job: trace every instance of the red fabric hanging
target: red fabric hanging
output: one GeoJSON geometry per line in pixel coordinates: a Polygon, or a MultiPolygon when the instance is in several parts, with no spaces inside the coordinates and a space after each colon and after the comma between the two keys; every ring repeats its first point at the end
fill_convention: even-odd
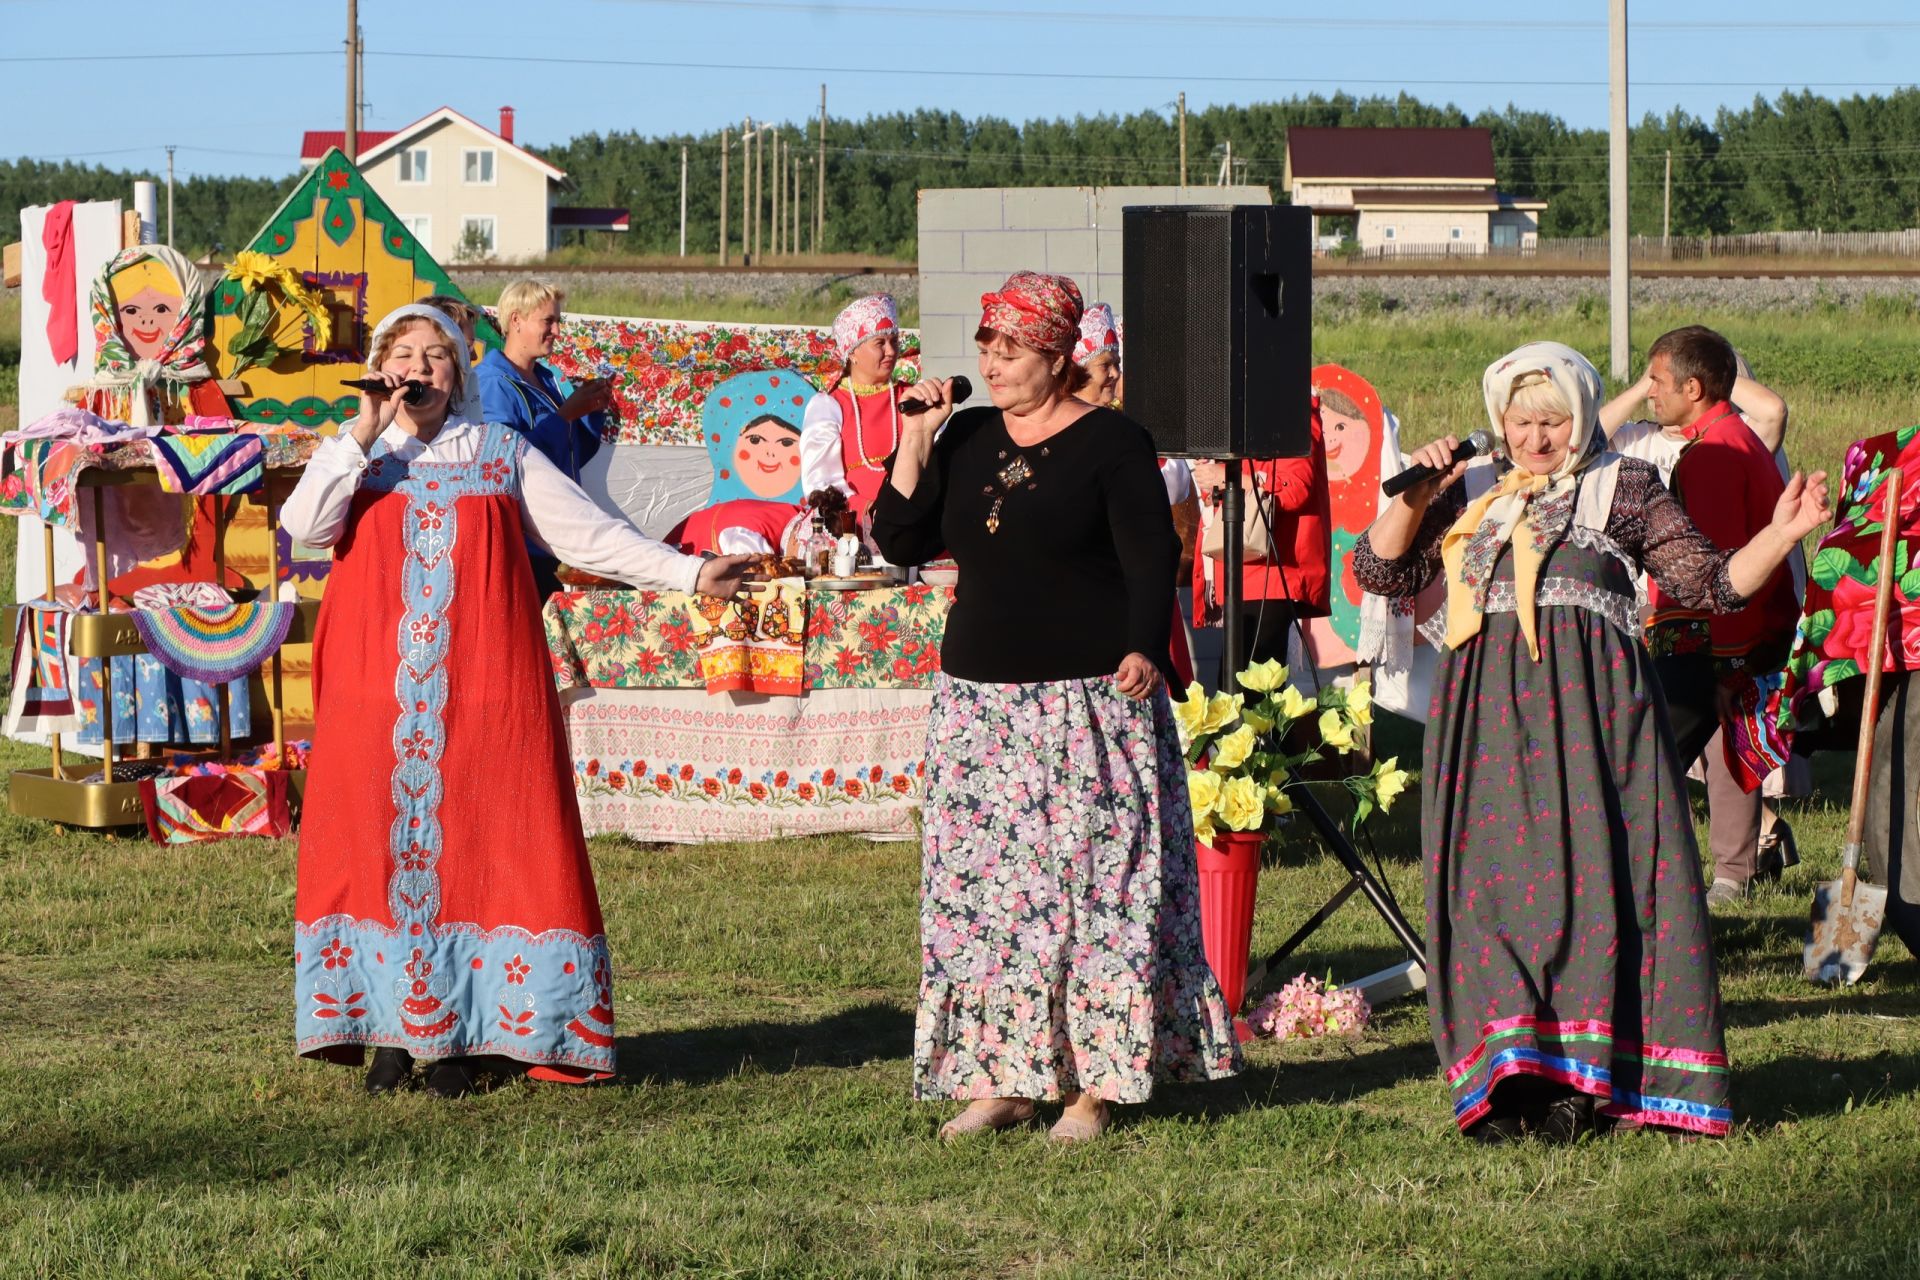
{"type": "Polygon", "coordinates": [[[47,257],[41,295],[49,306],[46,332],[52,357],[58,363],[71,362],[77,357],[79,343],[77,326],[76,273],[73,238],[73,212],[76,202],[69,200],[52,205],[43,223],[42,240],[47,257]]]}

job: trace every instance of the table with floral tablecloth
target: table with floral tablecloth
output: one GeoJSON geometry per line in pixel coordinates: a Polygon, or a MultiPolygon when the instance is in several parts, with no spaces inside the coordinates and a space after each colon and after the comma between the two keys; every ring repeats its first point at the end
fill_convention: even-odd
{"type": "Polygon", "coordinates": [[[547,601],[544,618],[554,675],[561,696],[585,830],[664,842],[752,839],[831,833],[911,837],[922,793],[924,734],[952,588],[914,585],[866,591],[808,590],[804,645],[805,692],[796,697],[708,692],[699,667],[691,596],[671,591],[564,592],[547,601]]]}

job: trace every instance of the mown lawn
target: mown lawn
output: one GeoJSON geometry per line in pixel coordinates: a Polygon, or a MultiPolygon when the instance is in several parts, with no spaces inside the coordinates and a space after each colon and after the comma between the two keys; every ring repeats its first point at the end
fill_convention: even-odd
{"type": "MultiPolygon", "coordinates": [[[[589,1090],[519,1084],[454,1104],[412,1095],[369,1102],[354,1073],[293,1058],[288,962],[295,845],[252,842],[179,850],[0,818],[0,1276],[1111,1276],[1219,1275],[1898,1276],[1920,1274],[1913,1177],[1920,1142],[1920,964],[1889,938],[1865,983],[1842,993],[1810,987],[1797,974],[1812,883],[1836,873],[1848,759],[1823,759],[1819,796],[1787,805],[1807,863],[1715,923],[1734,1067],[1735,1134],[1721,1142],[1628,1134],[1571,1148],[1473,1148],[1455,1134],[1419,1002],[1389,1004],[1357,1042],[1252,1047],[1249,1072],[1230,1083],[1165,1089],[1094,1148],[1055,1151],[1037,1129],[948,1150],[934,1136],[951,1109],[908,1099],[916,945],[917,848],[839,838],[686,848],[592,842],[616,965],[622,1080],[589,1090]]],[[[1838,317],[1718,316],[1765,377],[1777,369],[1808,447],[1835,455],[1848,438],[1915,420],[1911,322],[1856,312],[1838,317]]],[[[1574,315],[1414,326],[1391,317],[1354,319],[1322,330],[1319,352],[1372,373],[1417,440],[1450,417],[1477,426],[1479,367],[1521,339],[1558,336],[1598,353],[1602,321],[1574,315]]],[[[1301,842],[1279,848],[1263,879],[1254,951],[1273,947],[1338,885],[1332,860],[1301,842]]],[[[1395,959],[1386,929],[1356,900],[1284,971],[1363,975],[1395,959]]],[[[1420,868],[1407,803],[1378,834],[1388,881],[1417,915],[1420,868]]],[[[41,762],[44,752],[0,742],[0,769],[41,762]]],[[[503,775],[500,820],[516,820],[503,775]]]]}

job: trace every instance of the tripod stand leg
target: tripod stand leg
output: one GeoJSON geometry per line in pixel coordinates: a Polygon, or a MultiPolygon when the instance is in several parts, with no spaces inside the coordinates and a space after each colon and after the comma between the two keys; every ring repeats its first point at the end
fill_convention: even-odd
{"type": "Polygon", "coordinates": [[[1323,907],[1261,964],[1262,976],[1293,952],[1357,890],[1364,894],[1414,962],[1424,971],[1427,967],[1423,941],[1373,875],[1338,825],[1313,793],[1302,790],[1296,805],[1306,815],[1336,858],[1349,873],[1349,879],[1323,907]]]}

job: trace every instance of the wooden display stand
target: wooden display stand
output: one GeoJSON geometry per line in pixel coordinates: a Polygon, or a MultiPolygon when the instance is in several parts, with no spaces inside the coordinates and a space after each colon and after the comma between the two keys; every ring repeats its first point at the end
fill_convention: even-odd
{"type": "MultiPolygon", "coordinates": [[[[103,608],[101,612],[72,615],[68,638],[69,657],[101,659],[101,689],[103,762],[98,781],[71,776],[62,760],[61,734],[51,734],[51,763],[49,768],[15,770],[10,776],[10,807],[15,814],[81,827],[101,828],[144,823],[139,781],[115,780],[111,658],[148,652],[129,614],[106,611],[109,578],[108,533],[103,487],[131,484],[159,484],[157,472],[151,466],[115,470],[87,469],[74,480],[77,489],[91,490],[96,509],[93,555],[103,608]]],[[[279,505],[300,474],[297,468],[268,469],[261,494],[267,511],[269,557],[267,598],[271,598],[278,576],[277,533],[279,505]]],[[[285,763],[281,652],[277,648],[268,661],[267,687],[276,760],[285,763]]],[[[312,643],[317,623],[319,600],[302,600],[283,644],[312,643]]],[[[233,759],[230,725],[230,689],[218,685],[219,749],[206,757],[211,763],[233,759]]],[[[216,522],[215,547],[216,580],[225,581],[227,519],[216,522]]],[[[44,528],[45,579],[50,593],[55,579],[53,530],[44,528]]],[[[290,802],[297,805],[304,793],[305,769],[287,770],[290,802]]]]}

